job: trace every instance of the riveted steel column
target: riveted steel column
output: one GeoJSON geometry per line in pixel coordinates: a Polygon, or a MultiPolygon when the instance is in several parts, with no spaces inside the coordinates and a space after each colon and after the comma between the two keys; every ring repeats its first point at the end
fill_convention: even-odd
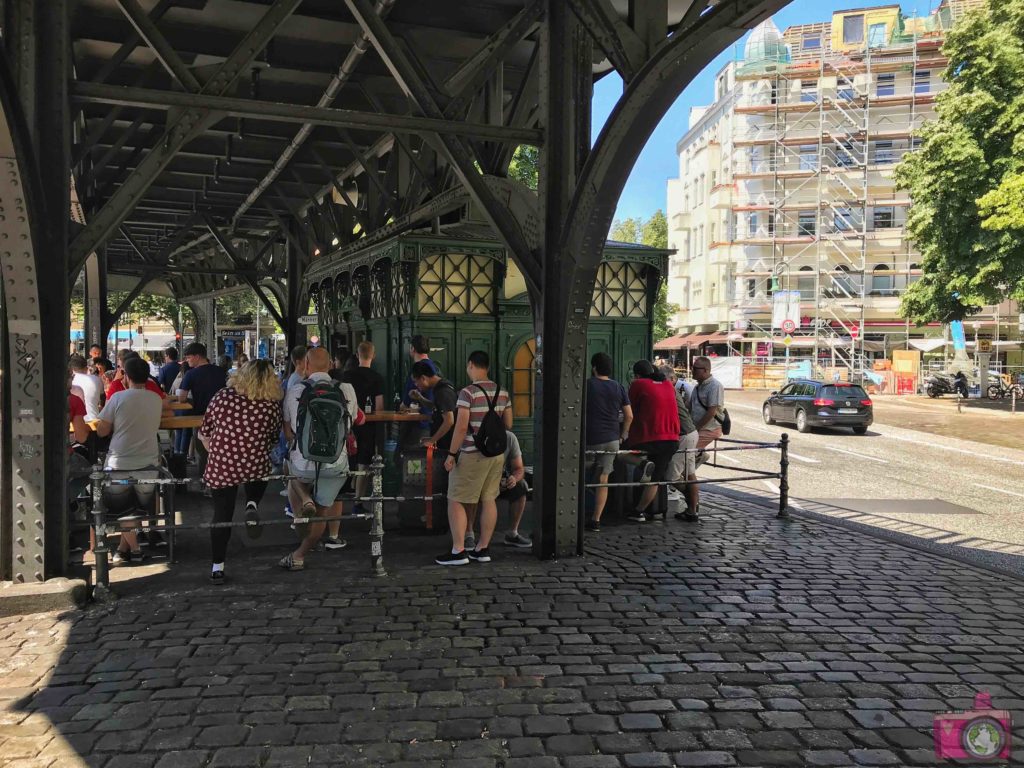
{"type": "Polygon", "coordinates": [[[590,146],[586,119],[579,119],[580,111],[589,115],[591,88],[580,81],[591,78],[591,48],[566,3],[561,0],[549,0],[541,33],[540,96],[545,142],[541,152],[540,193],[544,222],[541,296],[532,295],[537,342],[536,472],[534,506],[540,535],[535,538],[534,552],[541,558],[572,556],[582,552],[581,523],[582,495],[582,447],[581,428],[587,328],[591,293],[578,285],[574,255],[564,247],[562,227],[567,217],[579,168],[590,146]]]}
{"type": "Polygon", "coordinates": [[[305,344],[307,339],[306,326],[298,324],[298,318],[306,313],[308,306],[307,294],[302,280],[309,263],[309,256],[298,247],[298,243],[305,240],[297,225],[292,222],[288,222],[292,236],[286,238],[287,272],[287,303],[285,319],[286,327],[282,329],[286,337],[288,350],[299,344],[305,344]]]}
{"type": "Polygon", "coordinates": [[[66,262],[63,255],[70,202],[54,217],[45,216],[47,202],[55,205],[69,194],[66,135],[66,85],[63,68],[67,63],[66,3],[61,0],[48,4],[23,1],[5,8],[9,29],[16,30],[8,55],[0,60],[0,273],[4,282],[7,345],[4,418],[10,422],[9,444],[4,445],[6,497],[2,505],[9,507],[10,535],[3,537],[11,580],[21,583],[41,581],[62,571],[66,513],[65,455],[67,438],[66,385],[64,374],[68,324],[66,262]],[[49,141],[53,156],[36,165],[32,144],[42,146],[49,141]],[[30,81],[36,85],[32,93],[18,93],[14,72],[19,83],[30,81]],[[52,182],[59,171],[63,175],[63,196],[52,182]],[[24,105],[39,119],[33,124],[26,123],[24,105]],[[49,217],[54,231],[50,233],[39,224],[49,217]]]}

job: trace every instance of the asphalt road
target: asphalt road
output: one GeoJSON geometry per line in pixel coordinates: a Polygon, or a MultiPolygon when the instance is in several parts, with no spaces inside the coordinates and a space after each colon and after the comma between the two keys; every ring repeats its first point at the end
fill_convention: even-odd
{"type": "MultiPolygon", "coordinates": [[[[865,436],[854,436],[850,430],[822,429],[803,435],[790,425],[765,426],[759,412],[764,393],[728,392],[727,401],[733,424],[732,438],[769,442],[786,432],[790,438],[790,491],[792,503],[809,511],[875,527],[936,545],[968,549],[979,555],[974,560],[1002,566],[1020,560],[1012,570],[1022,570],[1024,556],[1024,451],[906,429],[876,422],[865,436]]],[[[718,463],[729,468],[778,469],[779,452],[767,450],[718,453],[718,463]]],[[[778,491],[775,480],[754,480],[727,486],[769,497],[778,491]]],[[[707,466],[698,472],[702,478],[727,477],[731,472],[707,466]]]]}

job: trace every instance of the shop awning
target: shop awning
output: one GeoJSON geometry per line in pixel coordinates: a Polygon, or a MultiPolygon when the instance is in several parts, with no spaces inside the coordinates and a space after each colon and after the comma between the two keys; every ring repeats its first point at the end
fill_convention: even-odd
{"type": "Polygon", "coordinates": [[[653,347],[655,351],[677,351],[686,348],[688,345],[686,339],[693,334],[681,334],[675,336],[669,337],[655,343],[653,347]]]}
{"type": "Polygon", "coordinates": [[[933,338],[931,339],[909,339],[909,345],[914,348],[924,352],[930,352],[945,347],[949,342],[944,339],[933,338]]]}

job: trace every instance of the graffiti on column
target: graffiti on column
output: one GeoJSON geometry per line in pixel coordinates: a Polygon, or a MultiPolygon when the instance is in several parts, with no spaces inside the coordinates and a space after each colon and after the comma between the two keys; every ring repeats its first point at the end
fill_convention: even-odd
{"type": "MultiPolygon", "coordinates": [[[[19,384],[23,395],[30,398],[36,396],[34,389],[38,367],[38,357],[28,349],[33,337],[20,335],[15,335],[15,346],[16,362],[20,370],[19,384]]],[[[31,413],[22,415],[35,415],[31,413]]]]}

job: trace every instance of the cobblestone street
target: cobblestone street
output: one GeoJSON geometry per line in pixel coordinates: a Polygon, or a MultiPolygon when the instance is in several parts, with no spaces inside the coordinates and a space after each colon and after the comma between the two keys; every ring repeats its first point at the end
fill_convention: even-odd
{"type": "Polygon", "coordinates": [[[500,552],[493,564],[446,570],[429,564],[443,540],[389,536],[385,541],[389,579],[367,579],[365,536],[341,554],[311,557],[305,573],[277,573],[272,552],[251,549],[229,560],[230,585],[207,588],[198,569],[179,566],[165,578],[138,585],[114,605],[72,615],[42,615],[0,620],[0,766],[74,766],[189,768],[201,766],[446,766],[450,768],[547,767],[936,765],[931,729],[934,712],[972,707],[975,691],[986,691],[1024,723],[1024,585],[999,575],[809,519],[780,521],[762,507],[729,500],[708,509],[703,523],[610,527],[588,539],[590,554],[584,559],[542,563],[521,552],[500,552]]]}

